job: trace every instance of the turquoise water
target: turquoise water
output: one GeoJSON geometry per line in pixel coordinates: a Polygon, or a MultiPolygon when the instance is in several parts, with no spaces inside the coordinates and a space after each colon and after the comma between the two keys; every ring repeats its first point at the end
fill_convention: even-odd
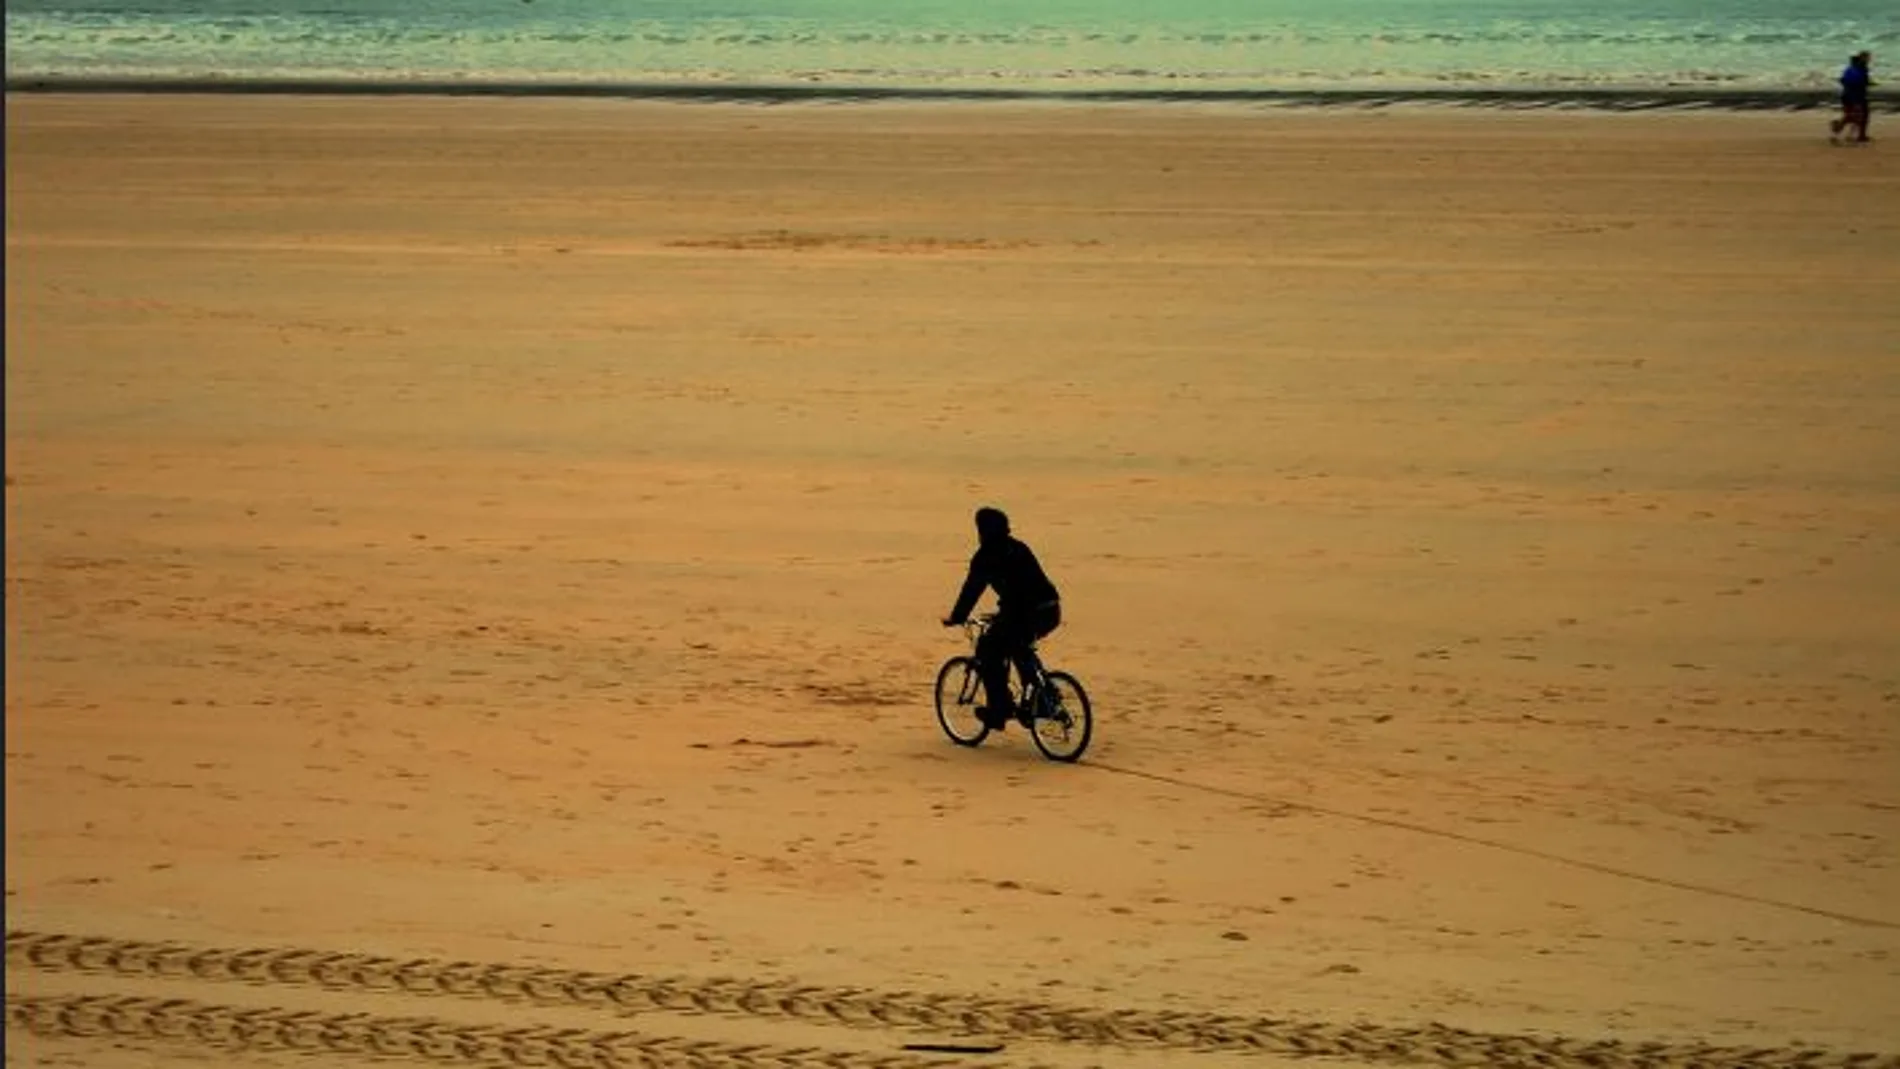
{"type": "Polygon", "coordinates": [[[1196,91],[1303,89],[1651,89],[1828,90],[1850,51],[1874,49],[1900,44],[1900,2],[1788,0],[1609,0],[1588,4],[1533,0],[622,0],[9,0],[6,6],[8,78],[87,77],[450,81],[505,84],[815,85],[937,89],[1196,91]]]}

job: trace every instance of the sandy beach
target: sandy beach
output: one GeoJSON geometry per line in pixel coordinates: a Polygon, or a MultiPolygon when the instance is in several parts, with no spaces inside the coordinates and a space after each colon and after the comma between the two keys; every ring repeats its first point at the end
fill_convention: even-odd
{"type": "Polygon", "coordinates": [[[980,1065],[1408,1064],[1618,1065],[1635,1043],[1665,1043],[1649,1064],[1767,1065],[1796,1047],[1900,1056],[1900,274],[1900,155],[1829,146],[1822,114],[1654,114],[1019,104],[766,106],[644,102],[51,95],[8,97],[6,300],[6,883],[10,1065],[298,1064],[296,1029],[373,1013],[385,1041],[310,1040],[333,1054],[505,1060],[542,1043],[659,1064],[754,1064],[737,1044],[768,1044],[778,1065],[903,1065],[910,1042],[998,1043],[980,1065]],[[1016,728],[974,750],[952,747],[932,720],[931,679],[961,637],[940,627],[973,546],[972,509],[1002,505],[1063,590],[1066,624],[1043,649],[1094,695],[1096,741],[1075,767],[1045,762],[1016,728]]]}

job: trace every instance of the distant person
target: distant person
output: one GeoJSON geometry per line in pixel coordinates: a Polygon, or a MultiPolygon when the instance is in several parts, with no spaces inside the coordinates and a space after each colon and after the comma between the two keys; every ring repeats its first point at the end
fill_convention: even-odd
{"type": "Polygon", "coordinates": [[[1009,665],[1013,662],[1026,678],[1029,646],[1060,626],[1060,596],[1028,545],[1011,536],[1008,517],[1001,510],[985,507],[974,514],[980,544],[970,561],[968,573],[952,611],[943,621],[946,628],[964,623],[986,587],[996,591],[998,602],[996,615],[974,650],[987,700],[977,713],[990,730],[1000,730],[1016,712],[1008,687],[1009,665]]]}
{"type": "Polygon", "coordinates": [[[1870,89],[1874,84],[1870,75],[1871,53],[1863,50],[1850,58],[1849,63],[1840,76],[1842,116],[1831,123],[1832,139],[1837,141],[1848,127],[1855,127],[1858,135],[1851,139],[1857,143],[1869,142],[1870,89]]]}

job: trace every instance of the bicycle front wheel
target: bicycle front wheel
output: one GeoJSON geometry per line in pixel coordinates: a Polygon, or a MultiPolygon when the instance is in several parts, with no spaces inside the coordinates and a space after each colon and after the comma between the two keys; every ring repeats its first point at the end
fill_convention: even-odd
{"type": "Polygon", "coordinates": [[[988,735],[989,729],[978,714],[981,687],[977,664],[972,657],[960,656],[947,660],[938,673],[935,696],[936,717],[944,732],[953,742],[963,746],[977,746],[988,735]]]}
{"type": "Polygon", "coordinates": [[[1031,733],[1036,747],[1049,759],[1062,762],[1076,762],[1089,745],[1092,735],[1092,711],[1088,697],[1080,682],[1066,672],[1050,672],[1038,698],[1031,733]]]}

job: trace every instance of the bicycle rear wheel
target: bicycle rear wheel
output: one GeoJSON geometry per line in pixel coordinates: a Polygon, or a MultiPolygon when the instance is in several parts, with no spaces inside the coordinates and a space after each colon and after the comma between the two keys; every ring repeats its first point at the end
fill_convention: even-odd
{"type": "Polygon", "coordinates": [[[1092,735],[1092,711],[1088,697],[1079,681],[1065,672],[1050,672],[1046,677],[1046,685],[1040,689],[1031,732],[1034,743],[1046,758],[1061,762],[1073,762],[1079,759],[1090,743],[1092,735]]]}
{"type": "Polygon", "coordinates": [[[978,713],[982,690],[976,662],[969,656],[957,656],[945,662],[938,673],[935,695],[936,717],[945,734],[959,746],[976,746],[982,742],[990,730],[978,713]]]}

